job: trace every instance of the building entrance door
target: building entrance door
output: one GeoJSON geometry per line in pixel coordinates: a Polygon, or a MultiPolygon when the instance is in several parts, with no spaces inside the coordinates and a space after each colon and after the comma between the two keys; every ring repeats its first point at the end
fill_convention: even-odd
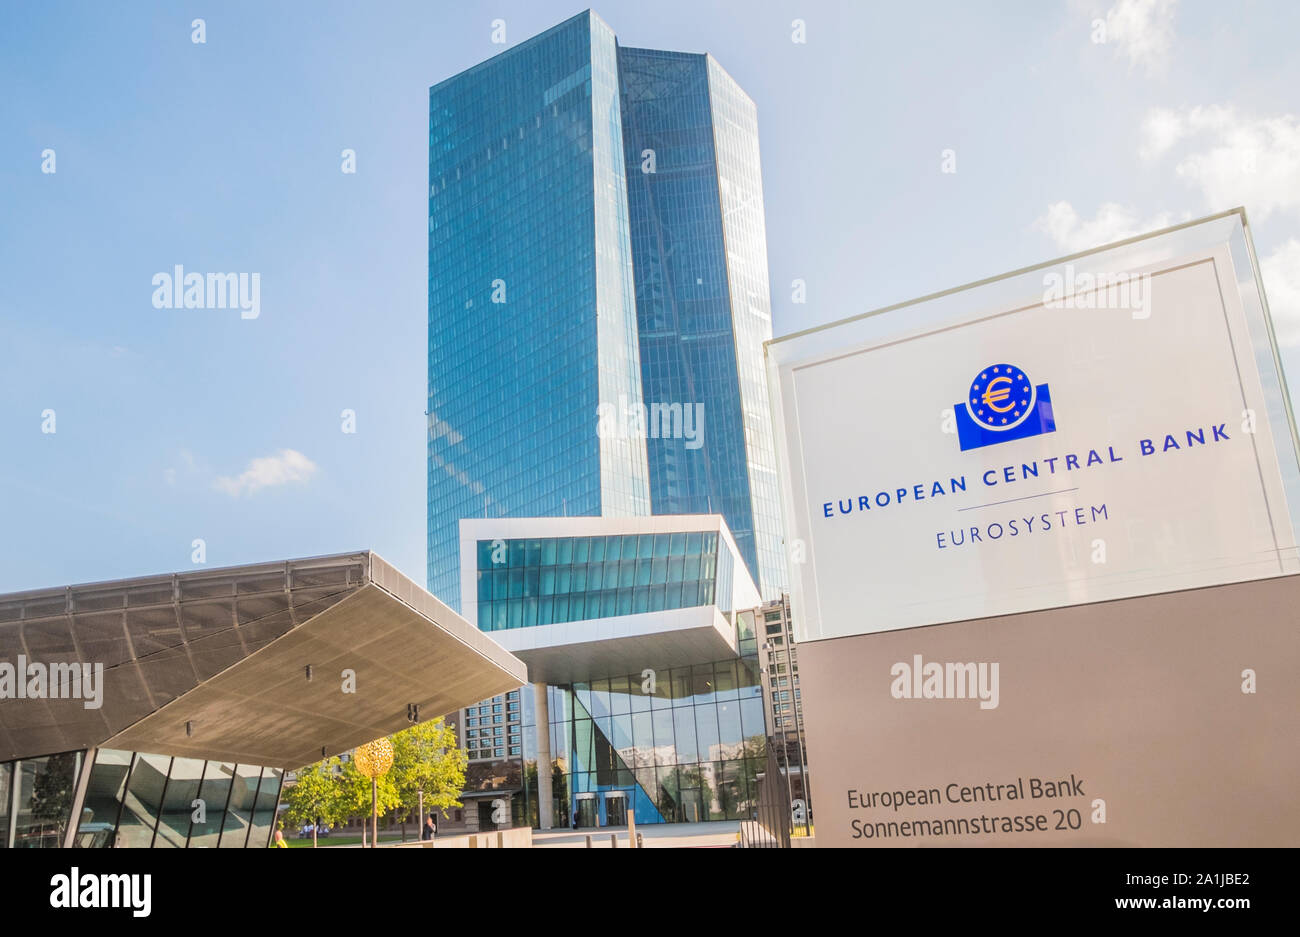
{"type": "Polygon", "coordinates": [[[683,818],[686,823],[697,823],[707,818],[703,815],[703,805],[700,789],[681,790],[681,799],[683,818]]]}
{"type": "Polygon", "coordinates": [[[577,827],[597,827],[599,823],[597,803],[593,794],[578,795],[576,805],[577,827]]]}
{"type": "Polygon", "coordinates": [[[620,791],[606,792],[606,825],[611,826],[627,826],[627,798],[624,792],[620,791]]]}

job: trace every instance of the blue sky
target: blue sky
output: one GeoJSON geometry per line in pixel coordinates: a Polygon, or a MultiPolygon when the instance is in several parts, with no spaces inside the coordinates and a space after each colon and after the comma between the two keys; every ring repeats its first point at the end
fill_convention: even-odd
{"type": "MultiPolygon", "coordinates": [[[[204,539],[209,567],[373,547],[418,581],[424,580],[427,87],[505,48],[492,43],[492,20],[503,19],[511,46],[586,7],[566,2],[209,3],[4,5],[0,19],[0,441],[0,592],[191,568],[192,541],[204,539]],[[152,276],[182,263],[187,270],[259,272],[261,315],[248,321],[232,310],[154,308],[152,276]],[[357,173],[340,172],[344,148],[356,150],[357,173]],[[206,43],[192,43],[193,18],[205,19],[206,43]],[[341,432],[343,409],[356,411],[356,433],[341,432]],[[43,411],[54,410],[55,433],[42,432],[43,411]],[[42,172],[45,149],[54,149],[55,173],[42,172]]],[[[1293,386],[1300,380],[1300,62],[1292,53],[1300,6],[1289,2],[1199,3],[1147,0],[919,4],[607,0],[594,8],[628,45],[711,52],[759,105],[775,335],[779,335],[1242,203],[1249,211],[1293,386]],[[807,303],[792,304],[790,282],[806,281],[807,303]],[[940,172],[946,149],[955,151],[956,173],[940,172]],[[807,42],[791,41],[800,19],[807,42]]]]}

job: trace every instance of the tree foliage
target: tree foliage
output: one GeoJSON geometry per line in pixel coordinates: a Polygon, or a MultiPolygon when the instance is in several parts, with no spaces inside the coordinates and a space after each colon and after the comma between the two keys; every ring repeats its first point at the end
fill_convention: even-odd
{"type": "Polygon", "coordinates": [[[422,790],[426,809],[441,809],[445,817],[448,808],[462,806],[458,796],[464,788],[468,756],[457,745],[454,731],[440,717],[430,722],[419,723],[393,736],[394,764],[388,776],[392,778],[400,806],[410,810],[417,808],[422,790]]]}
{"type": "Polygon", "coordinates": [[[55,829],[56,843],[61,843],[69,818],[73,801],[73,785],[76,774],[76,753],[70,752],[48,756],[38,770],[33,781],[31,800],[31,811],[33,819],[44,821],[55,829]]]}
{"type": "MultiPolygon", "coordinates": [[[[467,754],[457,747],[454,731],[439,718],[431,722],[421,723],[390,737],[394,748],[394,765],[375,785],[376,803],[380,817],[399,807],[404,812],[416,809],[422,789],[426,808],[445,810],[461,806],[458,796],[464,786],[467,754]]],[[[323,823],[336,827],[355,815],[369,819],[372,808],[372,781],[357,770],[353,758],[344,760],[336,756],[298,770],[296,783],[285,790],[284,799],[288,805],[286,817],[292,825],[323,823]]]]}
{"type": "MultiPolygon", "coordinates": [[[[350,793],[341,780],[342,766],[341,759],[336,756],[300,769],[296,773],[297,779],[295,784],[285,788],[284,799],[288,806],[286,817],[292,825],[297,826],[307,823],[324,823],[335,826],[345,821],[352,814],[350,793]]],[[[313,832],[313,847],[317,837],[313,832]]]]}
{"type": "MultiPolygon", "coordinates": [[[[358,815],[369,819],[372,809],[372,788],[371,779],[363,775],[357,770],[354,759],[349,759],[344,763],[341,779],[345,792],[344,799],[348,807],[348,815],[358,815]]],[[[394,783],[394,775],[391,769],[386,774],[378,778],[375,787],[375,800],[378,814],[382,816],[399,805],[401,801],[394,783]]]]}

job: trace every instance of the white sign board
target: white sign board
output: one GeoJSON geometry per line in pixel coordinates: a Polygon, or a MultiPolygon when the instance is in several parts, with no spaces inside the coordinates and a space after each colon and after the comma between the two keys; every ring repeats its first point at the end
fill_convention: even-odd
{"type": "Polygon", "coordinates": [[[1300,572],[1288,488],[1294,468],[1293,434],[1264,387],[1276,381],[1246,315],[1227,244],[1097,277],[1069,266],[1040,271],[1041,295],[987,309],[964,308],[954,317],[918,328],[905,307],[869,325],[873,334],[864,342],[861,319],[826,328],[814,341],[774,342],[769,351],[791,540],[803,550],[790,566],[800,641],[958,621],[1300,572]]]}

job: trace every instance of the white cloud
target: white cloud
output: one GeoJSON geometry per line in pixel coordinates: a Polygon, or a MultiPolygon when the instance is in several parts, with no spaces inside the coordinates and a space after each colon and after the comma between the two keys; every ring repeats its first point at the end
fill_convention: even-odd
{"type": "Polygon", "coordinates": [[[1112,202],[1102,204],[1093,219],[1082,219],[1069,201],[1059,201],[1049,205],[1047,211],[1035,221],[1034,228],[1047,234],[1059,249],[1067,253],[1075,253],[1167,227],[1176,221],[1166,212],[1144,220],[1131,208],[1112,202]]]}
{"type": "MultiPolygon", "coordinates": [[[[187,478],[199,472],[201,468],[192,452],[187,449],[180,449],[176,455],[181,465],[181,469],[187,478]]],[[[163,477],[166,484],[175,488],[181,476],[174,463],[163,471],[163,477]]]]}
{"type": "Polygon", "coordinates": [[[1300,240],[1292,237],[1260,262],[1261,272],[1278,343],[1284,347],[1300,347],[1300,240]]]}
{"type": "Polygon", "coordinates": [[[1187,122],[1178,111],[1165,108],[1151,108],[1143,122],[1139,155],[1144,161],[1151,162],[1161,158],[1187,134],[1187,122]]]}
{"type": "Polygon", "coordinates": [[[1242,205],[1256,221],[1277,211],[1300,209],[1300,121],[1292,113],[1262,118],[1238,114],[1232,107],[1187,107],[1179,110],[1152,109],[1144,121],[1138,155],[1148,162],[1157,162],[1176,150],[1174,172],[1180,179],[1200,189],[1208,211],[1219,211],[1242,205]]]}
{"type": "Polygon", "coordinates": [[[1152,74],[1162,71],[1167,64],[1174,37],[1173,22],[1178,0],[1119,0],[1105,15],[1106,43],[1115,43],[1120,53],[1128,58],[1130,67],[1140,67],[1152,74]]]}
{"type": "Polygon", "coordinates": [[[300,452],[289,449],[282,449],[276,455],[253,458],[243,473],[237,477],[221,476],[216,479],[214,485],[217,489],[234,497],[253,492],[263,488],[297,482],[306,482],[317,470],[317,465],[300,452]]]}

